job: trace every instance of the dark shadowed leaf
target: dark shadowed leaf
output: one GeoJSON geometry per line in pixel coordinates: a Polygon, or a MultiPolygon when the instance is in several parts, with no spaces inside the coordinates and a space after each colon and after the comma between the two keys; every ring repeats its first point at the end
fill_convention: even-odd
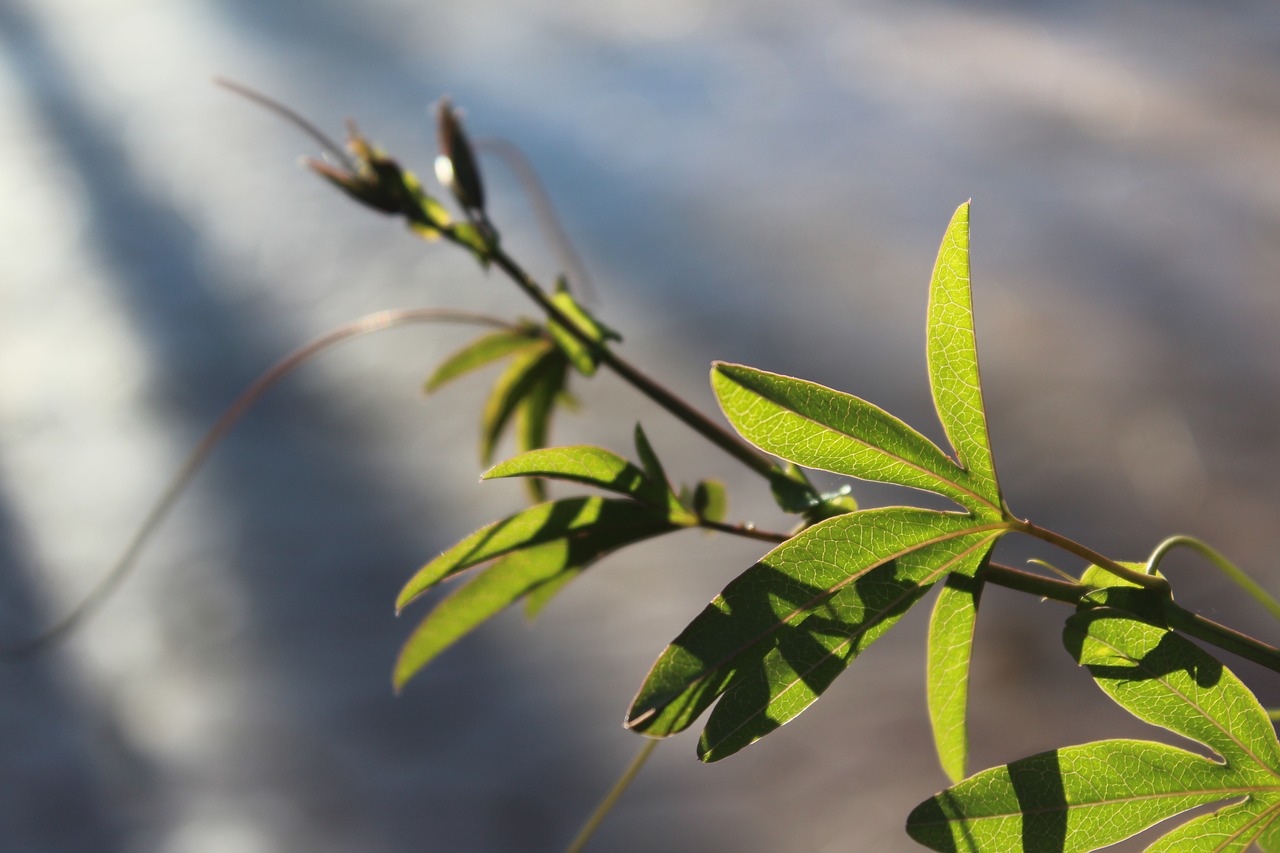
{"type": "Polygon", "coordinates": [[[647,477],[652,481],[663,484],[666,489],[670,491],[670,483],[663,466],[639,423],[637,422],[634,433],[635,445],[639,462],[647,477]]]}
{"type": "MultiPolygon", "coordinates": [[[[568,379],[568,367],[565,359],[547,359],[538,367],[528,390],[516,411],[517,446],[522,451],[531,451],[547,446],[551,420],[558,401],[565,399],[565,386],[568,379]]],[[[538,478],[527,478],[524,483],[534,501],[546,500],[545,481],[538,478]]]]}
{"type": "Polygon", "coordinates": [[[715,480],[702,480],[697,483],[694,489],[691,502],[694,514],[699,518],[714,522],[722,522],[727,514],[727,493],[723,483],[715,480]]]}
{"type": "Polygon", "coordinates": [[[535,346],[518,351],[495,383],[486,402],[482,418],[481,462],[486,465],[491,464],[497,443],[514,413],[536,392],[548,373],[560,369],[564,355],[552,344],[544,342],[535,346]]]}
{"type": "Polygon", "coordinates": [[[572,481],[627,495],[662,512],[669,512],[675,505],[675,497],[666,485],[649,479],[643,471],[622,457],[603,448],[585,445],[538,449],[525,453],[497,465],[483,475],[484,479],[511,477],[545,477],[572,481]]]}
{"type": "Polygon", "coordinates": [[[439,603],[418,626],[402,648],[394,670],[393,681],[397,689],[441,652],[486,620],[520,599],[526,597],[530,616],[544,607],[555,593],[592,564],[614,550],[677,528],[664,523],[661,518],[638,504],[623,502],[609,511],[625,518],[606,519],[606,512],[597,513],[597,525],[573,530],[572,535],[567,535],[508,553],[439,603]]]}
{"type": "Polygon", "coordinates": [[[680,528],[661,514],[646,506],[630,500],[593,497],[576,497],[536,505],[500,521],[487,525],[464,539],[421,568],[403,588],[397,599],[397,611],[442,580],[466,569],[513,552],[556,540],[576,540],[630,542],[680,528]]]}
{"type": "Polygon", "coordinates": [[[868,645],[886,631],[934,581],[985,552],[985,545],[1005,531],[1004,523],[987,523],[966,515],[908,508],[888,508],[845,514],[809,528],[780,546],[732,582],[662,653],[641,688],[628,714],[627,726],[650,736],[666,736],[684,729],[723,694],[724,698],[708,723],[699,752],[709,761],[732,753],[800,713],[868,645]]]}

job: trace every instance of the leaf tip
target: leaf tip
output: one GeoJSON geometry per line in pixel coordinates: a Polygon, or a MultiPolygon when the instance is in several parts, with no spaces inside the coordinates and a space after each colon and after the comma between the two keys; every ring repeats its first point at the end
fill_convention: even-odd
{"type": "Polygon", "coordinates": [[[636,732],[640,734],[645,734],[645,729],[647,724],[657,713],[655,708],[649,707],[639,711],[634,707],[629,710],[627,715],[623,722],[623,729],[636,732]]]}

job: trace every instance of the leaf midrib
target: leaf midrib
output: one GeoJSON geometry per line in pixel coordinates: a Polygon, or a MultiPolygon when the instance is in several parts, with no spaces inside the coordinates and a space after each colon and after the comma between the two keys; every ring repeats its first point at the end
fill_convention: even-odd
{"type": "MultiPolygon", "coordinates": [[[[784,696],[808,675],[849,644],[856,638],[860,638],[883,621],[885,614],[908,597],[909,593],[905,592],[892,601],[877,610],[869,620],[865,621],[858,631],[850,635],[836,647],[829,650],[827,654],[791,681],[776,696],[770,696],[767,703],[756,711],[746,717],[736,726],[724,734],[715,744],[721,743],[784,696]]],[[[917,588],[933,583],[952,566],[968,555],[994,541],[999,537],[994,533],[950,559],[916,584],[917,588]]],[[[919,550],[946,539],[939,539],[924,544],[913,550],[919,550]]],[[[982,531],[980,527],[964,531],[965,534],[982,531]]],[[[715,745],[711,745],[705,752],[709,754],[715,751],[715,745]]]]}
{"type": "MultiPolygon", "coordinates": [[[[1003,510],[998,504],[955,480],[950,479],[918,463],[843,430],[821,422],[809,415],[788,407],[778,400],[762,391],[755,388],[748,388],[740,379],[722,371],[722,375],[732,379],[737,386],[757,395],[784,412],[790,413],[801,419],[852,441],[857,444],[882,454],[887,457],[938,481],[951,486],[963,494],[971,496],[980,504],[991,509],[998,516],[1003,516],[1003,510]]],[[[906,427],[940,452],[948,464],[958,472],[968,478],[971,474],[970,470],[958,464],[926,437],[905,423],[906,427]]],[[[976,513],[977,508],[970,506],[964,507],[976,513]]],[[[875,407],[872,403],[862,400],[866,405],[875,407]]]]}
{"type": "MultiPolygon", "coordinates": [[[[1198,703],[1172,684],[1164,677],[1110,642],[1099,637],[1090,635],[1093,640],[1110,649],[1133,664],[1138,669],[1150,674],[1152,680],[1166,687],[1169,691],[1182,700],[1203,718],[1225,735],[1227,739],[1236,744],[1241,752],[1274,778],[1280,781],[1280,772],[1261,759],[1230,730],[1224,726],[1211,714],[1198,703]]],[[[1228,756],[1222,755],[1225,766],[1241,773],[1241,768],[1233,768],[1228,756]]],[[[1194,737],[1182,735],[1205,746],[1209,744],[1194,737]]],[[[1157,723],[1161,728],[1169,728],[1157,723]]]]}
{"type": "MultiPolygon", "coordinates": [[[[685,683],[676,696],[682,695],[705,680],[739,655],[790,622],[796,616],[814,609],[820,601],[829,598],[849,583],[883,565],[918,550],[971,533],[1007,529],[1007,525],[1002,523],[968,528],[921,542],[893,553],[865,566],[798,607],[746,642],[741,644],[708,667],[697,677],[685,683]]],[[[646,708],[636,719],[641,719],[666,707],[669,702],[662,706],[646,708]]]]}

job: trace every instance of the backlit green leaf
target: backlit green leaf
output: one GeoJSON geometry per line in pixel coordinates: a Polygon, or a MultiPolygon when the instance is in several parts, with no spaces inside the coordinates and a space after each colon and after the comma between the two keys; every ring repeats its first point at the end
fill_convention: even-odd
{"type": "Polygon", "coordinates": [[[554,581],[564,572],[567,540],[558,539],[509,554],[499,560],[439,603],[420,624],[402,647],[393,672],[393,682],[397,691],[417,672],[444,650],[486,620],[537,588],[554,581]]]}
{"type": "Polygon", "coordinates": [[[598,365],[599,351],[608,340],[621,340],[618,334],[601,323],[576,301],[561,280],[560,285],[551,297],[551,301],[580,332],[584,333],[589,342],[587,343],[554,321],[548,324],[548,330],[578,371],[587,376],[593,375],[598,365]]]}
{"type": "Polygon", "coordinates": [[[622,457],[603,448],[585,445],[539,449],[525,453],[497,465],[483,475],[484,479],[511,477],[546,477],[577,482],[628,495],[661,511],[667,511],[674,499],[666,485],[653,482],[637,467],[622,457]]]}
{"type": "Polygon", "coordinates": [[[441,652],[489,618],[523,597],[529,600],[530,610],[535,612],[545,606],[552,596],[588,567],[614,550],[675,528],[663,523],[661,518],[638,504],[622,501],[609,511],[620,516],[605,523],[605,513],[600,513],[594,526],[573,528],[572,534],[533,545],[507,554],[439,603],[418,626],[403,647],[394,670],[393,681],[397,689],[441,652]]]}
{"type": "Polygon", "coordinates": [[[724,757],[789,720],[810,704],[858,653],[887,630],[938,578],[985,553],[985,545],[1005,531],[1005,524],[981,522],[968,515],[909,508],[888,508],[845,514],[812,526],[777,548],[727,586],[658,658],[630,708],[626,726],[651,736],[666,736],[684,729],[723,694],[705,732],[699,752],[709,761],[724,757]]]}
{"type": "Polygon", "coordinates": [[[697,483],[694,489],[691,501],[693,511],[698,518],[714,522],[722,522],[727,514],[727,493],[723,483],[716,480],[702,480],[697,483]]]}
{"type": "Polygon", "coordinates": [[[961,465],[971,474],[970,485],[987,503],[999,506],[1001,501],[990,446],[979,374],[971,299],[969,236],[969,202],[957,209],[949,226],[938,255],[933,275],[929,301],[927,354],[934,401],[944,429],[961,465]]]}
{"type": "Polygon", "coordinates": [[[538,388],[547,372],[557,369],[557,362],[564,357],[557,348],[550,344],[543,343],[538,345],[518,351],[495,383],[486,402],[482,417],[481,462],[486,465],[491,464],[497,443],[514,413],[538,388]]]}
{"type": "MultiPolygon", "coordinates": [[[[568,365],[564,358],[548,358],[539,364],[527,392],[517,408],[516,414],[517,447],[522,451],[529,451],[547,447],[551,419],[555,411],[557,402],[564,398],[565,386],[568,379],[568,365]]],[[[545,500],[545,481],[538,478],[527,478],[524,483],[534,502],[545,500]]]]}
{"type": "Polygon", "coordinates": [[[631,500],[594,497],[576,497],[536,505],[500,521],[487,525],[464,539],[421,568],[402,589],[396,604],[397,612],[436,583],[456,573],[512,552],[559,539],[573,540],[586,538],[596,541],[600,538],[623,542],[633,541],[680,528],[670,523],[664,515],[631,500]]]}
{"type": "Polygon", "coordinates": [[[953,572],[942,587],[930,620],[927,659],[927,702],[935,745],[943,770],[955,783],[966,777],[968,746],[966,722],[970,663],[977,612],[982,586],[977,577],[953,572]]]}
{"type": "Polygon", "coordinates": [[[929,440],[887,412],[859,398],[814,383],[733,364],[717,363],[712,370],[712,384],[722,408],[737,432],[759,448],[797,464],[873,481],[885,482],[940,493],[985,519],[1002,518],[1002,510],[970,476],[929,440]]]}
{"type": "Polygon", "coordinates": [[[918,806],[907,818],[909,836],[933,850],[997,853],[1008,851],[1089,851],[1115,843],[1184,810],[1221,799],[1211,761],[1165,744],[1125,740],[1110,740],[1045,752],[979,773],[918,806]]]}
{"type": "Polygon", "coordinates": [[[499,331],[479,337],[451,355],[435,369],[424,385],[425,392],[430,393],[452,380],[538,343],[539,337],[533,327],[516,331],[499,331]]]}
{"type": "MultiPolygon", "coordinates": [[[[977,774],[916,807],[907,821],[910,836],[936,850],[1092,850],[1115,843],[1196,806],[1236,801],[1174,829],[1147,848],[1162,853],[1200,853],[1247,850],[1255,841],[1272,846],[1280,819],[1280,744],[1261,704],[1229,670],[1194,644],[1166,629],[1134,618],[1130,609],[1084,603],[1082,611],[1068,620],[1063,639],[1073,655],[1115,701],[1145,721],[1204,744],[1221,756],[1219,761],[1159,743],[1136,741],[1105,741],[1043,753],[977,774]]],[[[1132,588],[1119,588],[1117,598],[1143,594],[1132,588]]]]}

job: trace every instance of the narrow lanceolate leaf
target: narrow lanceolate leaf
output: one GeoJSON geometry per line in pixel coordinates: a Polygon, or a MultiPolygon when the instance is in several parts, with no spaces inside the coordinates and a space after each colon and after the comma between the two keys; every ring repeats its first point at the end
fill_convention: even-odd
{"type": "Polygon", "coordinates": [[[611,524],[584,528],[575,535],[551,540],[507,554],[438,604],[418,626],[403,647],[395,666],[393,680],[398,691],[411,677],[447,648],[488,619],[522,598],[528,599],[530,612],[541,610],[555,593],[592,564],[614,550],[673,528],[662,526],[658,517],[636,504],[629,504],[630,510],[617,509],[624,514],[631,513],[634,523],[629,528],[611,524]]]}
{"type": "Polygon", "coordinates": [[[575,300],[562,279],[557,290],[551,297],[551,301],[586,338],[586,342],[554,321],[548,324],[548,330],[556,342],[563,350],[576,370],[587,376],[593,375],[598,365],[600,351],[609,340],[621,340],[618,334],[601,323],[575,300]]]}
{"type": "MultiPolygon", "coordinates": [[[[565,359],[543,359],[537,368],[527,392],[516,411],[517,446],[522,451],[529,451],[546,447],[552,418],[558,401],[563,397],[568,376],[568,366],[565,359]]],[[[535,503],[546,499],[545,481],[537,478],[525,479],[526,489],[535,503]]]]}
{"type": "Polygon", "coordinates": [[[727,499],[727,492],[723,483],[716,480],[702,480],[695,485],[690,501],[693,512],[699,518],[714,522],[723,522],[728,512],[727,499]]]}
{"type": "Polygon", "coordinates": [[[967,776],[968,739],[966,723],[970,660],[978,606],[982,587],[979,577],[953,572],[941,589],[930,620],[927,659],[927,702],[935,743],[942,769],[954,783],[967,776]]]}
{"type": "Polygon", "coordinates": [[[555,346],[545,343],[518,351],[495,383],[486,402],[482,418],[481,460],[483,464],[491,464],[497,443],[512,416],[537,388],[546,371],[554,369],[557,361],[564,357],[555,346]]]}
{"type": "Polygon", "coordinates": [[[585,445],[579,445],[530,451],[499,464],[485,473],[482,479],[492,479],[510,477],[545,477],[572,481],[627,495],[665,513],[673,506],[675,499],[666,484],[653,482],[637,467],[622,457],[603,448],[585,445]]]}
{"type": "Polygon", "coordinates": [[[907,831],[914,840],[934,850],[1002,853],[1006,851],[1090,851],[1113,844],[1182,811],[1222,798],[1211,790],[1218,787],[1210,762],[1181,749],[1158,743],[1114,739],[1045,752],[976,774],[918,806],[907,818],[907,831]]]}
{"type": "Polygon", "coordinates": [[[446,358],[427,379],[423,389],[428,393],[434,391],[450,381],[538,343],[539,338],[535,330],[531,328],[496,332],[481,336],[446,358]]]}
{"type": "Polygon", "coordinates": [[[845,514],[813,526],[774,550],[736,579],[679,635],[657,660],[628,712],[627,726],[650,736],[666,736],[687,728],[709,706],[723,696],[704,733],[699,753],[714,761],[737,750],[799,714],[867,646],[890,628],[937,579],[980,558],[989,542],[1006,530],[1003,523],[986,523],[967,515],[909,508],[888,508],[845,514]]]}
{"type": "Polygon", "coordinates": [[[1000,496],[989,440],[979,374],[971,298],[969,236],[969,202],[957,209],[945,235],[934,269],[929,300],[927,356],[934,401],[943,426],[961,465],[971,474],[971,485],[989,504],[1000,505],[1000,496]]]}
{"type": "Polygon", "coordinates": [[[567,541],[560,539],[512,553],[501,559],[439,603],[420,624],[402,647],[393,671],[393,682],[397,691],[415,674],[443,651],[489,618],[540,587],[554,582],[565,572],[567,541]]]}
{"type": "Polygon", "coordinates": [[[632,500],[592,497],[577,497],[539,504],[484,527],[467,537],[421,568],[402,589],[396,602],[397,611],[440,581],[466,569],[513,552],[557,540],[575,540],[631,542],[677,529],[664,515],[632,500]]]}
{"type": "Polygon", "coordinates": [[[634,433],[634,439],[638,459],[642,468],[649,479],[663,485],[666,489],[670,491],[670,483],[663,466],[639,423],[637,422],[634,433]]]}
{"type": "Polygon", "coordinates": [[[1002,518],[1001,508],[981,482],[977,482],[928,439],[883,410],[859,398],[814,383],[733,364],[717,363],[712,370],[712,383],[721,406],[732,425],[743,437],[763,450],[800,465],[864,479],[902,485],[945,495],[981,518],[1002,518]]]}
{"type": "MultiPolygon", "coordinates": [[[[1220,761],[1160,743],[1139,741],[1105,741],[1047,752],[979,773],[923,803],[907,819],[911,837],[936,850],[984,850],[1033,849],[1081,851],[1108,846],[1199,805],[1236,801],[1173,829],[1146,849],[1163,853],[1208,853],[1212,851],[1246,851],[1255,841],[1272,850],[1280,820],[1280,743],[1262,706],[1233,674],[1200,648],[1166,629],[1133,618],[1131,609],[1104,605],[1086,609],[1069,619],[1063,636],[1069,650],[1111,698],[1142,720],[1206,745],[1221,757],[1220,761]]],[[[1123,589],[1117,598],[1135,593],[1123,589]]]]}

